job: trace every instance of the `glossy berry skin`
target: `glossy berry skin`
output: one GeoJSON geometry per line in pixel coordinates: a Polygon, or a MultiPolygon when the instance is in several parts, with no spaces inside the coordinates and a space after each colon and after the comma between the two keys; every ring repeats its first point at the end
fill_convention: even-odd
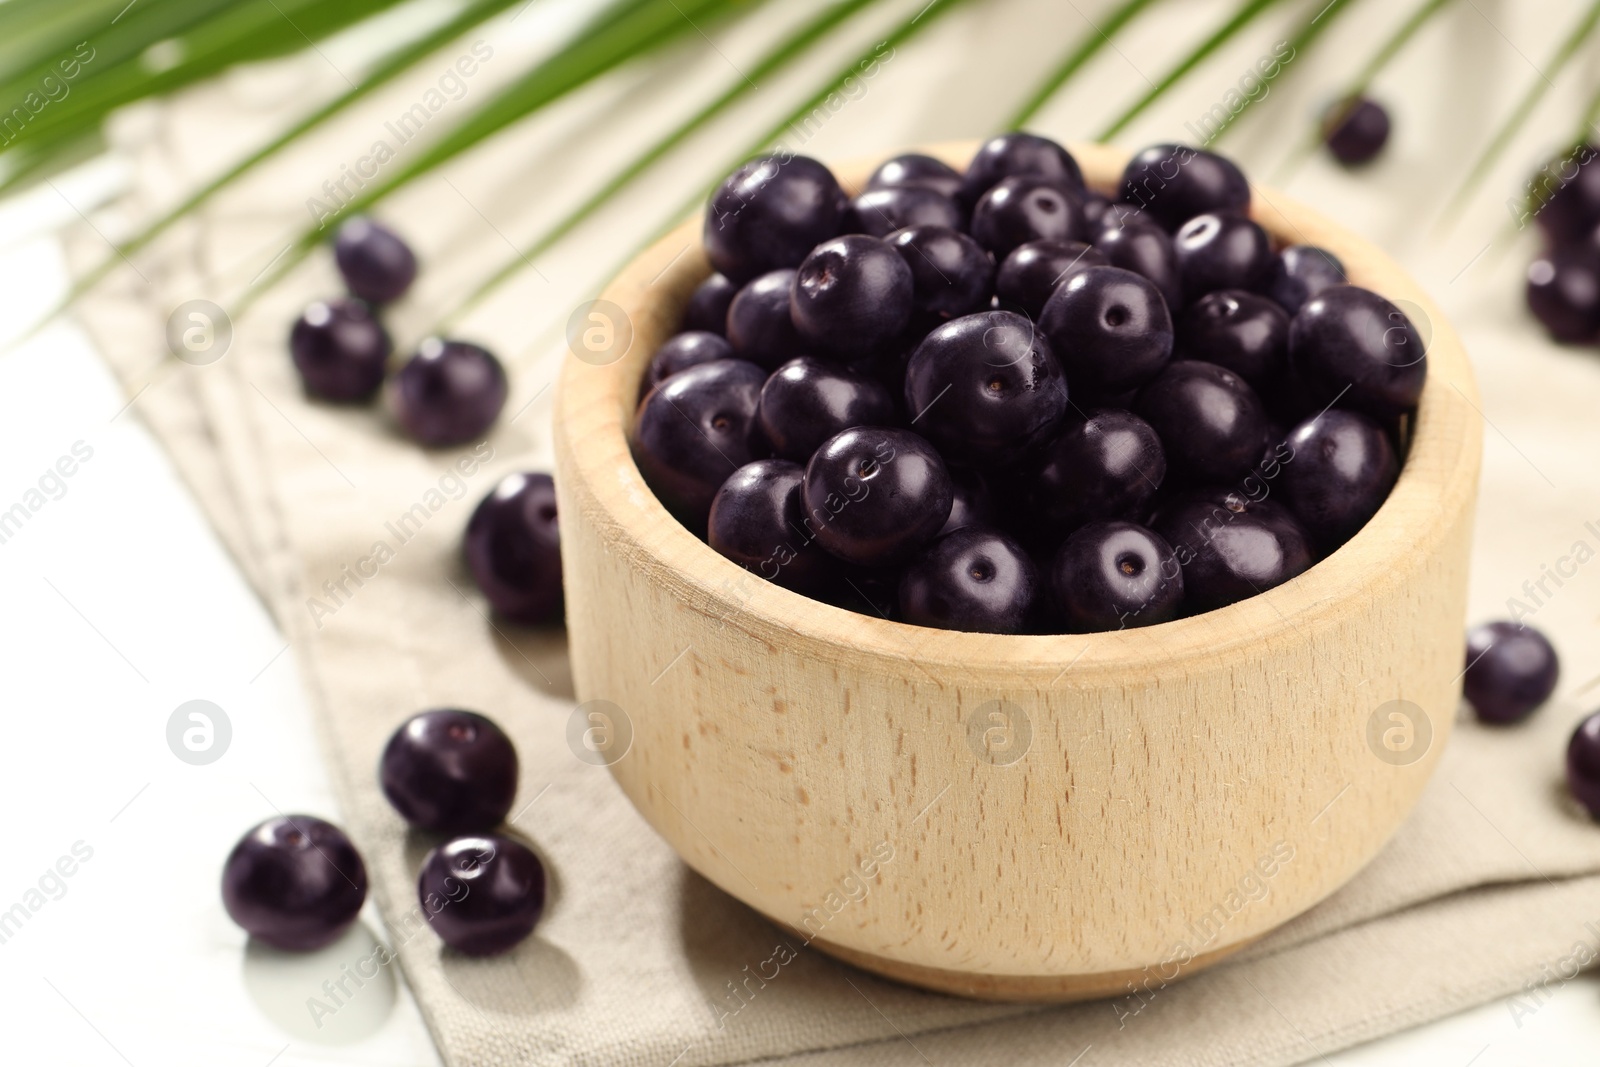
{"type": "Polygon", "coordinates": [[[1496,621],[1472,627],[1467,634],[1463,695],[1482,722],[1497,724],[1509,724],[1521,721],[1549,699],[1559,679],[1559,660],[1554,648],[1543,634],[1527,625],[1509,621],[1496,621]]]}
{"type": "Polygon", "coordinates": [[[1080,166],[1067,150],[1054,141],[1027,133],[1011,133],[992,138],[983,143],[967,166],[959,199],[969,205],[975,204],[998,183],[1009,177],[1040,178],[1069,190],[1083,190],[1085,186],[1080,166]]]}
{"type": "Polygon", "coordinates": [[[475,582],[497,614],[516,622],[533,625],[559,622],[563,606],[563,583],[555,486],[549,474],[537,472],[507,475],[477,506],[468,522],[463,543],[464,558],[475,582]]]}
{"type": "Polygon", "coordinates": [[[1207,293],[1225,289],[1258,290],[1270,283],[1274,260],[1270,239],[1263,228],[1248,218],[1231,214],[1204,214],[1188,220],[1178,231],[1174,239],[1174,249],[1185,298],[1192,301],[1207,293]]]}
{"type": "Polygon", "coordinates": [[[996,277],[995,290],[1002,307],[1019,311],[1037,320],[1054,289],[1071,274],[1088,267],[1109,265],[1107,258],[1092,246],[1081,242],[1041,240],[1019,246],[1002,262],[996,277]]]}
{"type": "Polygon", "coordinates": [[[454,834],[492,829],[506,818],[515,798],[519,766],[515,748],[501,728],[486,716],[459,709],[436,709],[417,714],[401,725],[390,738],[379,761],[379,781],[387,800],[410,825],[429,831],[454,834]]]}
{"type": "Polygon", "coordinates": [[[890,234],[886,240],[906,261],[913,278],[913,326],[929,330],[943,322],[988,308],[994,288],[995,262],[991,254],[968,235],[946,227],[915,226],[890,234]]]}
{"type": "Polygon", "coordinates": [[[917,186],[903,186],[869,190],[852,201],[848,223],[852,231],[882,238],[897,230],[916,225],[933,225],[959,229],[965,222],[963,210],[952,198],[931,189],[917,186]]]}
{"type": "Polygon", "coordinates": [[[1415,408],[1426,379],[1426,358],[1423,340],[1405,314],[1384,298],[1358,286],[1331,286],[1307,302],[1291,321],[1289,348],[1290,368],[1307,387],[1315,400],[1360,410],[1383,420],[1415,408]]]}
{"type": "Polygon", "coordinates": [[[725,334],[737,357],[756,364],[770,371],[787,360],[801,354],[804,347],[791,316],[791,292],[796,274],[793,269],[781,269],[761,275],[742,288],[729,305],[725,334]]]}
{"type": "Polygon", "coordinates": [[[999,531],[971,525],[940,537],[905,569],[899,584],[898,597],[901,620],[910,624],[957,631],[1015,634],[1027,630],[1041,589],[1034,560],[1013,540],[999,531]]]}
{"type": "Polygon", "coordinates": [[[721,274],[713,272],[691,295],[685,309],[681,330],[686,331],[703,331],[721,335],[725,334],[728,308],[740,287],[721,274]]]}
{"type": "Polygon", "coordinates": [[[1332,155],[1344,166],[1358,166],[1369,162],[1379,154],[1387,143],[1391,129],[1390,118],[1385,108],[1370,98],[1360,97],[1355,99],[1337,101],[1329,107],[1324,116],[1322,129],[1324,141],[1332,155]]]}
{"type": "Polygon", "coordinates": [[[1008,311],[990,311],[955,320],[931,332],[914,351],[905,371],[905,400],[916,427],[936,442],[944,453],[958,461],[982,466],[1013,461],[1049,437],[1069,407],[1067,384],[1050,345],[1027,318],[1008,311]]]}
{"type": "Polygon", "coordinates": [[[1600,166],[1595,163],[1600,157],[1600,146],[1589,144],[1576,147],[1567,155],[1550,161],[1530,182],[1528,211],[1532,211],[1538,224],[1552,244],[1558,247],[1588,238],[1600,220],[1600,166]]]}
{"type": "Polygon", "coordinates": [[[292,327],[290,338],[291,357],[308,395],[341,403],[363,402],[372,398],[381,385],[392,346],[388,335],[366,304],[355,300],[335,299],[311,304],[292,327]]]}
{"type": "Polygon", "coordinates": [[[831,554],[853,565],[876,567],[904,562],[935,536],[947,520],[952,500],[952,480],[940,455],[926,440],[908,431],[861,426],[843,432],[828,440],[807,463],[803,487],[803,504],[817,543],[831,554]]]}
{"type": "Polygon", "coordinates": [[[418,879],[419,905],[433,930],[445,944],[469,956],[489,956],[507,952],[529,936],[542,914],[546,897],[546,875],[542,862],[525,844],[501,834],[485,834],[456,838],[431,850],[423,860],[418,879]]]}
{"type": "Polygon", "coordinates": [[[1041,240],[1082,241],[1088,236],[1088,229],[1075,195],[1054,181],[1033,177],[1010,177],[1002,180],[980,198],[973,210],[969,230],[972,237],[1001,261],[1021,244],[1041,240]]]}
{"type": "Polygon", "coordinates": [[[1526,298],[1529,309],[1544,327],[1551,338],[1564,344],[1587,344],[1600,336],[1600,255],[1587,246],[1570,246],[1547,253],[1532,262],[1527,270],[1526,298]]]}
{"type": "Polygon", "coordinates": [[[969,526],[993,526],[996,514],[996,509],[991,490],[983,476],[972,470],[958,468],[950,471],[952,482],[952,502],[948,518],[939,532],[939,537],[969,526]]]}
{"type": "Polygon", "coordinates": [[[409,437],[430,448],[463,444],[481,437],[498,418],[508,394],[508,382],[502,365],[487,349],[467,342],[430,338],[423,341],[416,354],[396,373],[392,386],[392,406],[397,421],[409,437]]]}
{"type": "Polygon", "coordinates": [[[417,260],[406,242],[390,229],[366,217],[355,217],[341,225],[335,237],[334,250],[336,263],[349,291],[356,297],[373,304],[386,303],[397,299],[409,289],[417,274],[417,260]]]}
{"type": "Polygon", "coordinates": [[[1082,195],[1081,204],[1085,222],[1091,236],[1098,235],[1107,224],[1116,225],[1117,221],[1114,215],[1110,215],[1114,202],[1098,192],[1088,190],[1082,195]]]}
{"type": "Polygon", "coordinates": [[[1121,201],[1138,207],[1170,232],[1175,231],[1191,218],[1204,213],[1241,213],[1248,209],[1251,197],[1249,184],[1240,169],[1230,161],[1213,153],[1178,145],[1165,144],[1150,147],[1136,154],[1125,169],[1119,192],[1121,201]]]}
{"type": "Polygon", "coordinates": [[[1235,373],[1259,392],[1276,384],[1286,370],[1290,318],[1282,308],[1268,298],[1242,290],[1219,290],[1207,294],[1188,307],[1176,320],[1178,358],[1202,360],[1221,366],[1235,373]]]}
{"type": "Polygon", "coordinates": [[[1068,633],[1100,632],[1153,625],[1176,618],[1183,607],[1184,587],[1182,570],[1170,546],[1160,536],[1141,526],[1127,522],[1097,522],[1083,527],[1065,540],[1052,562],[1049,578],[1057,613],[1068,633]]]}
{"type": "Polygon", "coordinates": [[[1267,501],[1252,504],[1235,493],[1213,491],[1186,495],[1160,510],[1152,528],[1170,544],[1182,568],[1187,613],[1210,611],[1262,593],[1303,573],[1314,561],[1306,533],[1289,513],[1267,501]]]}
{"type": "Polygon", "coordinates": [[[653,356],[641,383],[641,395],[667,378],[690,367],[718,360],[737,358],[733,348],[721,334],[708,331],[692,330],[677,334],[665,341],[653,356]]]}
{"type": "Polygon", "coordinates": [[[1292,316],[1312,297],[1334,285],[1346,284],[1348,280],[1343,262],[1332,253],[1319,247],[1307,245],[1293,245],[1282,249],[1276,258],[1264,292],[1292,316]]]}
{"type": "Polygon", "coordinates": [[[1342,545],[1377,512],[1398,479],[1399,463],[1389,436],[1378,423],[1361,413],[1333,408],[1296,426],[1285,439],[1293,457],[1282,465],[1278,482],[1285,503],[1323,553],[1342,545]]]}
{"type": "Polygon", "coordinates": [[[903,333],[912,313],[913,279],[909,265],[893,247],[879,238],[857,234],[840,237],[821,244],[803,261],[792,283],[790,303],[791,320],[802,341],[817,351],[848,358],[870,355],[903,333]]]}
{"type": "Polygon", "coordinates": [[[1106,258],[1109,264],[1139,274],[1152,282],[1160,292],[1170,311],[1184,307],[1184,293],[1171,234],[1152,222],[1140,221],[1102,230],[1095,239],[1095,246],[1106,258]]]}
{"type": "Polygon", "coordinates": [[[740,285],[772,270],[797,267],[815,246],[839,234],[843,229],[847,200],[833,174],[822,164],[810,158],[769,156],[750,161],[734,172],[717,189],[708,205],[703,237],[707,253],[715,269],[740,285]]]}
{"type": "Polygon", "coordinates": [[[756,417],[760,393],[767,376],[761,368],[740,359],[698,365],[668,379],[646,396],[636,412],[631,436],[633,455],[643,477],[663,504],[694,532],[703,532],[711,504],[718,489],[735,470],[756,458],[761,439],[756,417]]]}
{"type": "Polygon", "coordinates": [[[230,918],[253,937],[287,951],[311,951],[333,942],[355,921],[367,894],[368,878],[364,863],[347,836],[336,826],[309,815],[273,817],[250,830],[234,847],[223,866],[222,899],[230,918]]]}
{"type": "Polygon", "coordinates": [[[1038,525],[1058,537],[1091,522],[1143,518],[1165,478],[1167,467],[1164,449],[1154,429],[1136,414],[1118,409],[1101,409],[1069,422],[1041,454],[1040,463],[1028,479],[1025,501],[1027,523],[1038,525]]]}
{"type": "Polygon", "coordinates": [[[781,366],[769,377],[761,389],[758,416],[762,431],[776,456],[802,464],[829,438],[849,427],[892,424],[898,418],[894,400],[883,385],[864,374],[809,357],[800,357],[781,366]]]}
{"type": "Polygon", "coordinates": [[[801,492],[805,469],[800,464],[778,459],[754,461],[740,468],[722,485],[712,503],[708,524],[708,544],[718,553],[767,580],[802,593],[818,592],[835,570],[831,560],[809,541],[801,492]]]}
{"type": "Polygon", "coordinates": [[[1102,398],[1134,389],[1153,379],[1167,364],[1173,352],[1174,334],[1172,320],[1162,296],[1153,283],[1139,275],[1116,267],[1091,267],[1073,274],[1050,296],[1038,320],[1039,328],[1061,359],[1068,381],[1079,394],[1102,398]]]}
{"type": "Polygon", "coordinates": [[[1600,819],[1600,712],[1596,712],[1582,720],[1569,741],[1566,756],[1566,775],[1568,786],[1576,800],[1596,819],[1600,819]]]}
{"type": "Polygon", "coordinates": [[[1139,394],[1134,410],[1151,425],[1162,441],[1170,469],[1177,478],[1191,484],[1231,484],[1248,473],[1260,457],[1268,428],[1267,415],[1258,396],[1240,377],[1220,366],[1195,360],[1173,362],[1139,394]]]}
{"type": "Polygon", "coordinates": [[[962,175],[953,168],[941,161],[925,155],[911,153],[894,157],[880,166],[869,179],[866,188],[870,190],[907,187],[925,188],[952,199],[959,199],[963,183],[962,175]]]}

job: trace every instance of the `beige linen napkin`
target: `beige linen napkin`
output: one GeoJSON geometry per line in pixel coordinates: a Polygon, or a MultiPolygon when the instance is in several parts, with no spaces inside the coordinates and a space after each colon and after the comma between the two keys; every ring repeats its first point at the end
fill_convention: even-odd
{"type": "MultiPolygon", "coordinates": [[[[83,321],[136,400],[132,410],[160,436],[288,636],[311,690],[345,822],[366,856],[392,941],[445,1060],[453,1065],[594,1064],[658,1067],[757,1062],[824,1064],[974,1063],[1061,1064],[1290,1064],[1502,996],[1513,1013],[1538,1010],[1537,984],[1558,981],[1600,951],[1600,829],[1572,809],[1559,783],[1563,744],[1584,703],[1573,695],[1598,667],[1593,616],[1600,565],[1542,599],[1536,618],[1568,657],[1562,693],[1527,726],[1503,731],[1462,724],[1419,808],[1378,860],[1330,900],[1212,972],[1150,993],[1060,1009],[968,1003],[883,982],[807,951],[746,1001],[729,993],[786,935],[688,870],[634,813],[603,770],[577,760],[564,739],[573,700],[561,634],[511,629],[492,620],[457,560],[460,532],[473,505],[505,472],[549,466],[548,401],[565,317],[664,200],[658,189],[593,228],[471,323],[510,362],[516,380],[505,418],[482,446],[429,454],[399,439],[379,412],[315,405],[302,398],[283,346],[288,324],[304,302],[339,288],[322,256],[235,322],[232,349],[206,367],[157,361],[166,313],[187,299],[220,299],[261,268],[305,215],[302,203],[411,89],[400,88],[252,180],[141,264],[144,280],[125,271],[82,308],[83,321]],[[481,708],[512,732],[525,766],[514,826],[546,857],[553,880],[550,907],[535,936],[508,956],[479,962],[448,952],[413,920],[415,872],[429,841],[408,832],[381,797],[373,771],[383,741],[407,714],[437,704],[481,708]]],[[[1501,270],[1450,300],[1480,365],[1492,425],[1474,576],[1474,612],[1487,617],[1579,539],[1600,549],[1599,365],[1533,344],[1510,305],[1515,285],[1501,270]]],[[[571,130],[536,125],[403,195],[388,211],[430,264],[416,299],[396,311],[397,332],[408,341],[429,315],[549,205],[535,203],[579,176],[524,171],[534,148],[565,144],[571,130]]],[[[148,212],[218,165],[214,147],[278,123],[297,93],[262,102],[252,86],[230,85],[179,99],[118,138],[136,164],[134,187],[102,228],[148,212]]],[[[97,233],[71,233],[72,258],[82,266],[104,253],[97,233]]],[[[868,130],[878,147],[917,138],[906,123],[868,130]]],[[[618,94],[596,93],[573,106],[614,117],[618,94]]],[[[328,77],[301,58],[292,84],[325,85],[328,77]]],[[[632,108],[652,90],[646,77],[619,94],[632,108]]]]}

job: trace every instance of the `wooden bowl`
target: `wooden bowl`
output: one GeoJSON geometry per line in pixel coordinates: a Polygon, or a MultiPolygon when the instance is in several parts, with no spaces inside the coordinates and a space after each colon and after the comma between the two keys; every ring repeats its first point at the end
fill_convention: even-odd
{"type": "MultiPolygon", "coordinates": [[[[695,217],[634,260],[602,297],[625,312],[633,339],[620,359],[570,358],[560,380],[555,422],[569,637],[578,696],[610,720],[610,769],[635,806],[695,870],[810,945],[869,970],[927,988],[985,998],[1065,1001],[1156,988],[1238,949],[1323,900],[1370,861],[1413,807],[1448,737],[1459,699],[1470,536],[1482,436],[1472,372],[1458,339],[1425,294],[1376,247],[1270,190],[1257,190],[1252,214],[1281,242],[1320,244],[1341,256],[1353,282],[1407,302],[1432,330],[1428,377],[1400,481],[1380,511],[1351,541],[1299,578],[1231,607],[1150,628],[1075,637],[980,635],[912,627],[831,607],[758,579],[717,554],[669,516],[638,474],[626,439],[643,369],[708,270],[695,217]]],[[[1120,148],[1073,145],[1092,187],[1111,190],[1128,157],[1120,148]]],[[[976,144],[951,144],[928,150],[960,168],[976,144]]],[[[871,172],[864,164],[839,168],[847,188],[871,172]]]]}

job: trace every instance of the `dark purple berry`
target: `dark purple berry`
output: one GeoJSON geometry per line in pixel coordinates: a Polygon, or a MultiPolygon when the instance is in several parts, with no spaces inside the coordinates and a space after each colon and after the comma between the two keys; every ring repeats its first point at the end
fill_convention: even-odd
{"type": "Polygon", "coordinates": [[[1023,506],[1025,522],[1039,525],[1058,537],[1091,522],[1143,518],[1166,476],[1167,462],[1158,434],[1147,422],[1128,411],[1104,409],[1091,412],[1087,418],[1069,421],[1057,437],[1042,451],[1038,468],[1028,480],[1023,506]]]}
{"type": "Polygon", "coordinates": [[[331,943],[354,922],[365,900],[369,881],[364,863],[348,837],[338,827],[310,815],[275,816],[253,828],[237,843],[225,862],[222,879],[222,900],[231,919],[256,939],[289,951],[310,951],[331,943]]]}
{"type": "Polygon", "coordinates": [[[1192,484],[1231,483],[1247,475],[1260,457],[1267,430],[1267,416],[1257,395],[1240,377],[1221,367],[1201,361],[1187,360],[1172,363],[1139,393],[1135,411],[1150,424],[1162,441],[1169,467],[1176,477],[1192,484]]]}
{"type": "Polygon", "coordinates": [[[1481,721],[1497,724],[1511,724],[1525,719],[1551,696],[1559,679],[1559,661],[1554,648],[1541,632],[1524,624],[1508,621],[1496,621],[1472,627],[1467,634],[1463,694],[1481,721]]]}
{"type": "MultiPolygon", "coordinates": [[[[1106,224],[1114,202],[1107,197],[1090,189],[1083,194],[1081,205],[1085,222],[1091,236],[1097,236],[1106,224]]],[[[1114,215],[1110,221],[1115,224],[1114,215]]]]}
{"type": "Polygon", "coordinates": [[[1377,156],[1388,141],[1391,125],[1388,113],[1380,104],[1366,97],[1334,101],[1325,113],[1322,126],[1323,138],[1330,151],[1339,162],[1347,166],[1356,166],[1367,163],[1377,156]]]}
{"type": "Polygon", "coordinates": [[[1300,424],[1285,439],[1292,456],[1281,464],[1280,484],[1285,503],[1324,553],[1340,546],[1357,531],[1378,511],[1398,478],[1399,463],[1387,432],[1372,419],[1360,413],[1334,408],[1300,424]]]}
{"type": "Polygon", "coordinates": [[[1553,340],[1568,344],[1588,344],[1600,336],[1600,253],[1587,245],[1569,245],[1548,253],[1533,261],[1527,271],[1526,296],[1528,306],[1553,340]]]}
{"type": "Polygon", "coordinates": [[[821,243],[802,263],[792,283],[790,312],[793,323],[801,339],[817,351],[847,357],[867,356],[899,337],[909,323],[912,310],[913,280],[911,270],[899,252],[879,238],[854,233],[821,243]]]}
{"type": "Polygon", "coordinates": [[[1171,234],[1153,222],[1141,221],[1136,223],[1102,230],[1095,240],[1095,246],[1106,258],[1109,264],[1139,274],[1152,282],[1160,292],[1169,309],[1182,309],[1184,294],[1171,234]]]}
{"type": "Polygon", "coordinates": [[[854,426],[887,425],[896,421],[896,404],[884,386],[866,375],[809,357],[800,357],[779,367],[767,380],[760,393],[759,420],[766,439],[777,456],[803,465],[827,438],[854,426]]]}
{"type": "Polygon", "coordinates": [[[563,584],[555,487],[548,473],[515,473],[502,479],[474,510],[464,535],[464,557],[475,582],[495,612],[518,623],[539,624],[559,621],[563,604],[563,584]]]}
{"type": "Polygon", "coordinates": [[[429,924],[444,943],[466,955],[487,956],[507,952],[531,934],[543,911],[546,894],[546,876],[542,862],[525,844],[501,834],[486,834],[456,838],[430,851],[424,858],[418,880],[418,899],[429,924]]]}
{"type": "Polygon", "coordinates": [[[948,455],[969,463],[984,464],[1011,462],[1047,438],[1064,417],[1068,404],[1067,385],[1049,343],[1025,317],[1006,311],[990,311],[955,320],[931,332],[914,351],[906,369],[905,398],[915,426],[937,443],[948,455]]]}
{"type": "Polygon", "coordinates": [[[683,332],[673,336],[661,345],[652,358],[641,385],[641,395],[667,378],[690,367],[718,360],[737,358],[733,348],[719,332],[694,330],[683,332]]]}
{"type": "Polygon", "coordinates": [[[909,565],[901,577],[898,596],[902,620],[910,624],[964,632],[1021,633],[1028,627],[1039,592],[1039,581],[1034,561],[1014,540],[997,531],[971,525],[940,537],[909,565]]]}
{"type": "Polygon", "coordinates": [[[1174,237],[1174,247],[1185,300],[1193,301],[1207,293],[1226,289],[1261,290],[1270,282],[1274,261],[1270,239],[1263,228],[1248,218],[1231,214],[1203,214],[1185,222],[1174,237]]]}
{"type": "Polygon", "coordinates": [[[803,345],[791,317],[791,290],[797,273],[792,269],[780,269],[759,276],[741,289],[729,305],[725,334],[737,357],[769,370],[802,353],[803,345]]]}
{"type": "Polygon", "coordinates": [[[692,293],[686,306],[682,326],[682,331],[704,331],[721,335],[725,334],[728,308],[740,287],[720,273],[713,273],[692,293]]]}
{"type": "Polygon", "coordinates": [[[1407,316],[1388,300],[1363,288],[1345,285],[1327,288],[1308,301],[1291,321],[1289,348],[1290,367],[1319,403],[1334,403],[1386,419],[1414,409],[1426,380],[1426,354],[1423,340],[1407,316]]]}
{"type": "MultiPolygon", "coordinates": [[[[1558,247],[1587,238],[1600,220],[1600,167],[1593,164],[1600,155],[1600,147],[1587,144],[1577,146],[1564,156],[1549,162],[1526,186],[1527,196],[1526,211],[1533,216],[1551,243],[1558,247]]],[[[1525,217],[1518,220],[1519,228],[1526,222],[1525,217]]]]}
{"type": "Polygon", "coordinates": [[[757,458],[760,434],[756,416],[761,388],[767,377],[762,368],[740,359],[698,365],[668,379],[645,396],[636,413],[632,433],[632,451],[641,473],[662,503],[693,531],[703,533],[711,504],[718,489],[734,471],[757,458]]]}
{"type": "Polygon", "coordinates": [[[952,502],[948,518],[939,532],[941,536],[969,526],[993,526],[996,510],[991,491],[984,477],[972,470],[959,468],[951,471],[952,485],[952,502]]]}
{"type": "Polygon", "coordinates": [[[1570,739],[1566,756],[1566,775],[1569,788],[1576,800],[1596,819],[1600,819],[1600,712],[1596,712],[1582,720],[1570,739]]]}
{"type": "Polygon", "coordinates": [[[502,364],[485,348],[467,342],[429,338],[423,341],[416,354],[396,373],[392,386],[392,405],[397,421],[409,437],[430,448],[463,444],[482,436],[493,424],[503,408],[509,390],[502,364]]]}
{"type": "Polygon", "coordinates": [[[1277,256],[1264,292],[1292,317],[1312,297],[1331,286],[1348,283],[1343,263],[1333,253],[1318,247],[1306,245],[1292,245],[1283,249],[1277,256]]]}
{"type": "Polygon", "coordinates": [[[1219,290],[1207,294],[1189,306],[1177,319],[1176,355],[1181,359],[1196,359],[1222,366],[1238,375],[1259,392],[1277,384],[1286,368],[1290,317],[1280,306],[1263,296],[1240,290],[1219,290]]]}
{"type": "Polygon", "coordinates": [[[816,245],[841,233],[847,200],[833,174],[822,163],[801,156],[768,156],[747,162],[721,184],[708,205],[703,240],[713,267],[735,282],[744,284],[772,270],[795,268],[816,245]]]}
{"type": "Polygon", "coordinates": [[[1011,133],[992,138],[983,143],[967,166],[959,199],[969,205],[975,204],[993,187],[1008,177],[1039,178],[1067,189],[1080,191],[1085,188],[1081,168],[1068,151],[1056,142],[1028,133],[1011,133]]]}
{"type": "Polygon", "coordinates": [[[811,543],[801,491],[805,471],[801,465],[784,459],[758,460],[739,468],[721,487],[713,500],[708,521],[708,544],[720,554],[771,582],[802,592],[817,592],[835,569],[826,555],[811,543]]]}
{"type": "Polygon", "coordinates": [[[1072,274],[1051,296],[1039,318],[1039,327],[1061,359],[1069,383],[1077,393],[1103,398],[1135,389],[1152,380],[1171,359],[1174,341],[1173,324],[1165,302],[1152,281],[1122,268],[1096,266],[1072,274]]]}
{"type": "Polygon", "coordinates": [[[1001,260],[1020,245],[1040,240],[1081,241],[1089,235],[1075,194],[1053,181],[1035,177],[1010,177],[1002,180],[980,198],[973,210],[969,231],[974,239],[1001,260]]]}
{"type": "Polygon", "coordinates": [[[959,199],[963,181],[961,174],[941,161],[928,156],[913,153],[898,156],[884,163],[873,173],[866,186],[870,190],[888,188],[910,187],[930,189],[952,199],[959,199]]]}
{"type": "Polygon", "coordinates": [[[436,709],[417,714],[401,725],[390,738],[380,759],[379,782],[388,801],[409,824],[424,830],[453,834],[492,829],[505,819],[515,799],[519,765],[514,745],[498,725],[483,715],[458,709],[436,709]]]}
{"type": "Polygon", "coordinates": [[[1179,145],[1165,144],[1150,147],[1136,154],[1125,169],[1119,192],[1121,201],[1138,207],[1170,232],[1175,231],[1191,218],[1204,213],[1246,212],[1251,198],[1249,183],[1239,168],[1227,159],[1209,152],[1179,145]]]}
{"type": "Polygon", "coordinates": [[[366,217],[355,217],[340,226],[335,239],[335,257],[338,268],[352,294],[370,303],[379,304],[396,300],[408,290],[417,275],[417,260],[408,245],[392,230],[366,217]]]}
{"type": "Polygon", "coordinates": [[[952,499],[952,481],[941,457],[927,441],[910,432],[892,429],[861,427],[844,431],[827,441],[806,466],[803,491],[807,522],[821,547],[846,562],[873,567],[903,562],[934,537],[948,518],[952,499]]]}
{"type": "Polygon", "coordinates": [[[356,402],[370,400],[382,383],[391,349],[390,338],[366,304],[356,300],[334,299],[311,304],[293,326],[290,337],[290,352],[308,395],[338,402],[356,402]]]}
{"type": "Polygon", "coordinates": [[[940,323],[988,308],[993,291],[995,268],[993,256],[968,235],[945,227],[917,226],[896,232],[885,239],[907,263],[913,278],[913,323],[931,329],[940,323]]]}
{"type": "Polygon", "coordinates": [[[1033,319],[1037,319],[1053,291],[1072,274],[1088,267],[1109,265],[1106,257],[1092,246],[1081,242],[1042,240],[1018,246],[1001,264],[996,279],[995,290],[1002,307],[1019,310],[1033,319]]]}
{"type": "Polygon", "coordinates": [[[1265,500],[1253,503],[1233,492],[1207,491],[1183,496],[1162,508],[1151,525],[1171,546],[1182,568],[1186,610],[1192,613],[1213,610],[1262,593],[1303,573],[1314,561],[1306,533],[1289,513],[1265,500]]]}
{"type": "Polygon", "coordinates": [[[1175,619],[1183,607],[1184,587],[1182,570],[1170,546],[1160,536],[1141,526],[1127,522],[1097,522],[1081,528],[1063,543],[1051,566],[1050,579],[1056,608],[1068,633],[1100,632],[1153,625],[1175,619]]]}
{"type": "Polygon", "coordinates": [[[910,226],[929,225],[960,229],[964,223],[964,213],[958,204],[949,197],[928,188],[915,186],[870,189],[852,201],[849,224],[852,231],[882,238],[893,232],[910,226]]]}

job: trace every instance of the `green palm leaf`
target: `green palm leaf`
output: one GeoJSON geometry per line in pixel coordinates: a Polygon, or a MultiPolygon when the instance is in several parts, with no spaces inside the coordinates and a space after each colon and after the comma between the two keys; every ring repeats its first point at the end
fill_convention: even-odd
{"type": "MultiPolygon", "coordinates": [[[[1332,0],[1314,15],[1300,24],[1287,40],[1292,60],[1297,60],[1301,53],[1310,51],[1325,32],[1350,6],[1351,0],[1332,0]]],[[[1206,142],[1213,145],[1238,125],[1238,119],[1260,100],[1263,96],[1245,97],[1238,109],[1232,113],[1231,118],[1206,142]]],[[[1302,66],[1291,61],[1282,65],[1279,79],[1286,78],[1302,66]]]]}
{"type": "Polygon", "coordinates": [[[1037,88],[1033,95],[1020,107],[1007,124],[1007,128],[1017,130],[1025,126],[1072,77],[1105,46],[1110,44],[1111,37],[1149,5],[1152,0],[1127,0],[1099,25],[1091,23],[1092,29],[1037,88]]]}

